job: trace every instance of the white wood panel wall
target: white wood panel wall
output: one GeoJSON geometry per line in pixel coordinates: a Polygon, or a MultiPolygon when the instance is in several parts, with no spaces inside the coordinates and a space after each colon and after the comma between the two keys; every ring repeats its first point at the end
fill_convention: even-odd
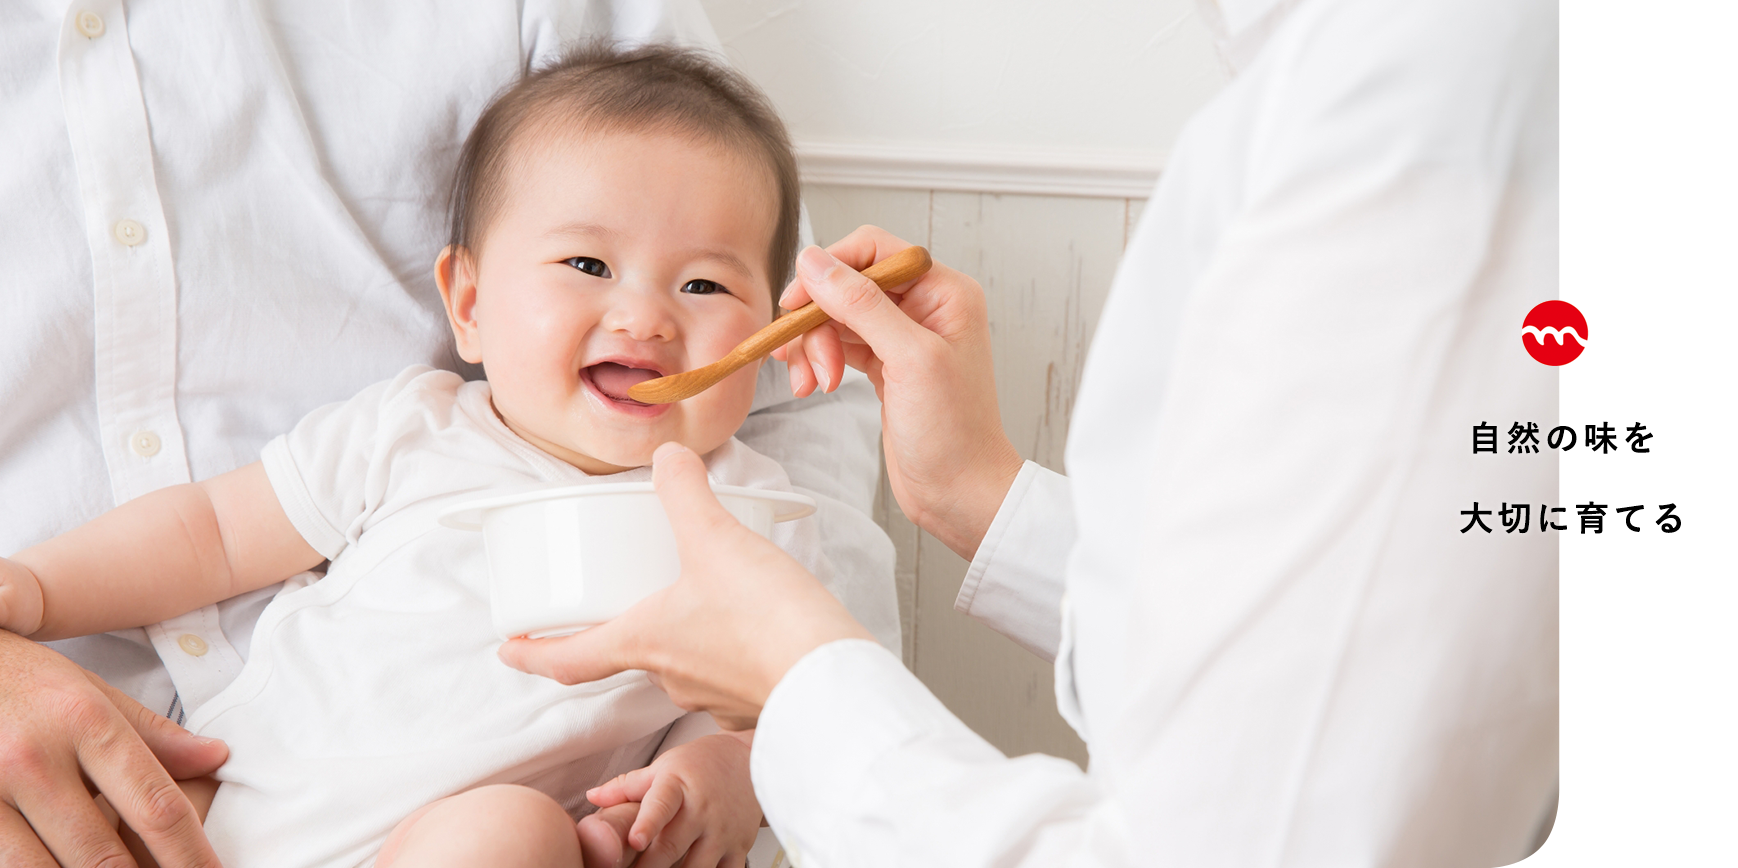
{"type": "MultiPolygon", "coordinates": [[[[1114,272],[1143,200],[865,188],[810,184],[803,189],[817,240],[828,245],[863,223],[875,224],[930,249],[936,258],[977,278],[987,294],[996,361],[996,387],[1004,426],[1024,457],[1063,472],[1063,450],[1083,360],[1114,272]]],[[[996,633],[952,610],[967,563],[904,519],[883,476],[876,518],[892,537],[898,552],[896,575],[903,626],[905,663],[966,723],[1010,756],[1042,751],[1086,764],[1086,748],[1056,712],[1051,667],[996,633]]]]}

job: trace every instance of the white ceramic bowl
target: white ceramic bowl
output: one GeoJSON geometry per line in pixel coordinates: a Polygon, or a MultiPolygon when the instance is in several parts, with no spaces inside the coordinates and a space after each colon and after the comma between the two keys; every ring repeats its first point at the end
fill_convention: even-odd
{"type": "MultiPolygon", "coordinates": [[[[677,581],[680,565],[671,524],[650,482],[569,486],[495,495],[458,503],[440,514],[441,525],[483,533],[489,566],[493,625],[502,637],[565,635],[608,620],[647,596],[677,581]]],[[[815,513],[815,502],[805,495],[714,484],[712,489],[726,509],[747,527],[769,537],[774,523],[803,517],[815,513]]]]}

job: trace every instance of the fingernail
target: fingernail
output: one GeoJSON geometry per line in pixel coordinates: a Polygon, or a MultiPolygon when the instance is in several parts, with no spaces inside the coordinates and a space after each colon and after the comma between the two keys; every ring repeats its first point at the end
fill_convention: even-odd
{"type": "Polygon", "coordinates": [[[659,446],[654,453],[654,462],[661,461],[674,454],[681,451],[686,451],[686,447],[679,443],[674,441],[670,441],[659,446]]]}
{"type": "Polygon", "coordinates": [[[824,280],[830,271],[839,264],[837,260],[820,247],[816,246],[810,246],[801,252],[798,258],[799,268],[807,279],[818,281],[824,280]]]}
{"type": "Polygon", "coordinates": [[[786,305],[786,300],[790,295],[794,289],[794,284],[787,286],[781,293],[777,301],[777,306],[784,309],[789,309],[786,305]]]}
{"type": "Polygon", "coordinates": [[[828,373],[824,365],[817,358],[811,361],[811,367],[814,372],[819,389],[824,392],[830,392],[830,382],[828,373]]]}
{"type": "Polygon", "coordinates": [[[203,746],[222,746],[226,743],[219,739],[208,737],[200,737],[196,739],[199,744],[203,746]]]}

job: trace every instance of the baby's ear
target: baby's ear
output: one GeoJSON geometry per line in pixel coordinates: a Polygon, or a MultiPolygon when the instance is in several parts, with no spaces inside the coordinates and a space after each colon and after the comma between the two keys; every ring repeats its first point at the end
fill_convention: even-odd
{"type": "Polygon", "coordinates": [[[477,321],[475,316],[477,292],[475,259],[467,248],[456,245],[448,245],[438,254],[434,269],[435,277],[454,336],[458,355],[466,362],[477,364],[483,362],[477,321]]]}

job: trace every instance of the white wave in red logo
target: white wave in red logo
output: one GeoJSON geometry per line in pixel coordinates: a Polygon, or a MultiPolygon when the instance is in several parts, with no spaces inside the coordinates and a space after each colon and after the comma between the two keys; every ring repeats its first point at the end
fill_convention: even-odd
{"type": "Polygon", "coordinates": [[[1560,347],[1566,338],[1572,337],[1585,348],[1585,341],[1573,326],[1568,326],[1561,329],[1547,326],[1543,328],[1528,325],[1523,327],[1523,334],[1532,336],[1536,341],[1543,343],[1546,337],[1553,338],[1560,347]]]}
{"type": "Polygon", "coordinates": [[[1583,352],[1587,344],[1588,328],[1585,318],[1577,308],[1562,300],[1550,300],[1535,306],[1525,318],[1522,330],[1522,345],[1535,360],[1550,366],[1560,366],[1571,362],[1583,352]]]}

